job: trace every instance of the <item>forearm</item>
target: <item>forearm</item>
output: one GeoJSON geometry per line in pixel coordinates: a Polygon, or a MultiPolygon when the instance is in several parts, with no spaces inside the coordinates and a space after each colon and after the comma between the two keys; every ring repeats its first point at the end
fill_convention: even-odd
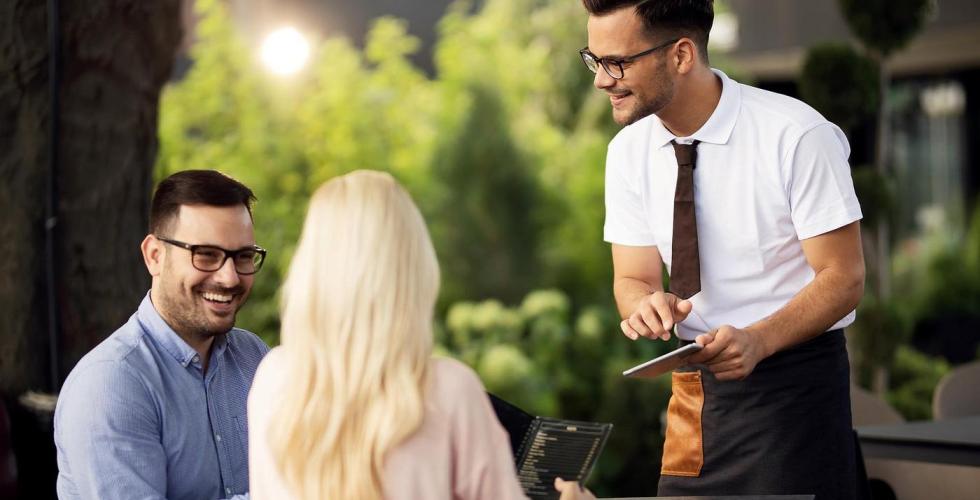
{"type": "Polygon", "coordinates": [[[662,282],[658,281],[651,283],[641,279],[625,277],[617,277],[614,281],[614,295],[619,313],[624,319],[630,316],[633,312],[637,310],[639,303],[643,298],[657,291],[663,291],[662,282]]]}
{"type": "Polygon", "coordinates": [[[770,316],[747,327],[746,331],[760,338],[768,356],[815,337],[824,332],[843,317],[856,308],[863,294],[864,284],[863,265],[858,269],[846,270],[838,268],[826,268],[817,273],[813,281],[805,287],[783,307],[770,316]]]}

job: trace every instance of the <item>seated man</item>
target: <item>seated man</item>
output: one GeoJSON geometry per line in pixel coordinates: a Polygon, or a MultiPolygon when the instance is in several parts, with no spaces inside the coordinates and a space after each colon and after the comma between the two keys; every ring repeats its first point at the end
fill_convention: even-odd
{"type": "Polygon", "coordinates": [[[140,246],[152,282],[150,291],[130,320],[80,360],[65,382],[56,408],[54,425],[59,473],[56,490],[60,499],[213,499],[248,494],[248,472],[246,402],[253,376],[268,347],[254,334],[234,327],[236,313],[248,297],[255,274],[260,268],[266,252],[255,244],[251,213],[252,191],[240,183],[215,171],[184,171],[161,181],[152,200],[148,234],[140,246]]]}

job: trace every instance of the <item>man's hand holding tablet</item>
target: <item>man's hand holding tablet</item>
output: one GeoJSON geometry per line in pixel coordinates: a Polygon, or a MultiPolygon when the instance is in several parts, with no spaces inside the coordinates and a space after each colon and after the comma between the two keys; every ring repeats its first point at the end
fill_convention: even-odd
{"type": "Polygon", "coordinates": [[[700,344],[695,343],[691,343],[654,359],[629,369],[623,372],[623,376],[638,378],[652,378],[671,371],[686,364],[688,357],[704,349],[700,344]]]}
{"type": "Polygon", "coordinates": [[[637,340],[640,336],[652,339],[670,340],[671,331],[675,324],[684,320],[692,310],[691,301],[682,299],[670,293],[656,291],[640,299],[635,311],[620,323],[623,334],[632,340],[637,340]]]}

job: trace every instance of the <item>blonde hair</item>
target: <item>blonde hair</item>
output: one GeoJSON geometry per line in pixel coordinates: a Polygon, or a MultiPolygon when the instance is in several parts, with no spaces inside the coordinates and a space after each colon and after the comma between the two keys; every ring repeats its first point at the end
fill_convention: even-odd
{"type": "Polygon", "coordinates": [[[382,477],[385,454],[418,430],[424,416],[423,394],[432,348],[432,317],[439,284],[439,272],[435,253],[422,216],[406,191],[389,174],[372,171],[356,171],[323,184],[312,197],[301,238],[284,285],[281,338],[289,383],[268,433],[271,453],[287,488],[299,498],[375,499],[383,497],[382,477]]]}

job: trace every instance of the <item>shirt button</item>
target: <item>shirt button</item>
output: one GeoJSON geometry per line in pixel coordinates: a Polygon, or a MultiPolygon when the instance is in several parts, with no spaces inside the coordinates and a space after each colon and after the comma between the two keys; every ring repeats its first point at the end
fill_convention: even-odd
{"type": "Polygon", "coordinates": [[[215,434],[215,437],[216,441],[220,442],[221,440],[221,436],[219,434],[215,434]]]}
{"type": "Polygon", "coordinates": [[[195,355],[192,359],[193,362],[198,363],[200,360],[199,356],[195,355]]]}

